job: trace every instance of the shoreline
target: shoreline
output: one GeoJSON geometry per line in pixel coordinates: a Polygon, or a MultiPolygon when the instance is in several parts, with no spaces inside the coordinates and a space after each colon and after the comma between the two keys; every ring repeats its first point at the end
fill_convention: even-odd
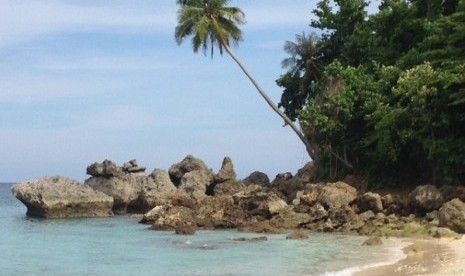
{"type": "Polygon", "coordinates": [[[406,246],[403,250],[406,255],[403,259],[393,264],[372,267],[353,273],[352,276],[360,276],[407,275],[426,275],[430,276],[459,275],[465,275],[465,235],[458,239],[445,238],[441,239],[416,239],[406,240],[410,245],[406,246]]]}

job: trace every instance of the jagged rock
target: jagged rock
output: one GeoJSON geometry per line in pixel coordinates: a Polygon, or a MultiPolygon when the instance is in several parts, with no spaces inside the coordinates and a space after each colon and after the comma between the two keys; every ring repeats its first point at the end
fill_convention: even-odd
{"type": "Polygon", "coordinates": [[[342,225],[350,221],[356,217],[356,214],[354,210],[348,206],[341,206],[343,207],[330,209],[328,213],[328,216],[331,221],[333,225],[333,227],[337,227],[342,225]]]}
{"type": "Polygon", "coordinates": [[[292,210],[288,209],[286,209],[286,210],[274,216],[270,219],[270,225],[271,225],[277,228],[292,229],[294,229],[306,224],[307,224],[312,221],[312,219],[310,215],[305,213],[297,213],[292,210]]]}
{"type": "Polygon", "coordinates": [[[180,185],[178,186],[179,190],[183,191],[194,196],[196,198],[201,198],[206,196],[207,187],[213,182],[213,176],[211,172],[203,170],[196,170],[185,173],[180,180],[180,185]]]}
{"type": "Polygon", "coordinates": [[[439,209],[442,205],[445,202],[441,193],[435,186],[431,185],[424,185],[422,186],[417,186],[409,195],[409,202],[412,207],[416,210],[420,212],[428,212],[439,209]]]}
{"type": "Polygon", "coordinates": [[[285,201],[278,197],[275,193],[271,192],[265,192],[260,186],[256,185],[251,185],[244,190],[237,193],[233,195],[234,203],[239,206],[249,214],[252,216],[259,216],[263,218],[269,218],[273,215],[277,214],[286,210],[290,208],[285,201]]]}
{"type": "Polygon", "coordinates": [[[394,199],[392,195],[391,194],[387,194],[381,197],[382,205],[384,208],[388,208],[390,206],[394,203],[394,199]]]}
{"type": "Polygon", "coordinates": [[[357,190],[351,186],[343,182],[338,182],[334,183],[330,183],[322,185],[320,194],[318,196],[318,202],[322,204],[322,205],[331,209],[340,208],[344,206],[348,206],[351,202],[355,200],[357,196],[357,190]]]}
{"type": "Polygon", "coordinates": [[[379,212],[383,210],[383,206],[381,197],[378,193],[367,192],[357,198],[357,205],[359,209],[360,212],[364,212],[370,210],[374,212],[379,212]]]}
{"type": "Polygon", "coordinates": [[[203,198],[195,209],[195,219],[198,226],[206,228],[210,228],[214,229],[221,228],[233,228],[239,226],[243,224],[246,216],[243,210],[239,206],[235,205],[232,196],[226,195],[221,195],[223,196],[207,197],[203,198]]]}
{"type": "Polygon", "coordinates": [[[113,198],[95,190],[74,180],[58,176],[55,177],[46,177],[24,182],[17,184],[12,187],[12,193],[18,199],[27,207],[27,215],[48,218],[88,217],[103,217],[112,216],[113,198]]]}
{"type": "Polygon", "coordinates": [[[307,231],[303,230],[294,230],[296,231],[292,231],[289,235],[287,235],[286,239],[300,240],[307,239],[309,238],[308,233],[307,231]]]}
{"type": "Polygon", "coordinates": [[[244,189],[246,187],[244,183],[240,181],[230,180],[225,182],[221,183],[215,185],[213,189],[213,194],[214,196],[223,195],[232,195],[239,192],[244,189]]]}
{"type": "Polygon", "coordinates": [[[381,238],[377,236],[373,237],[371,237],[366,240],[362,243],[362,245],[367,246],[369,246],[382,245],[383,243],[381,238]]]}
{"type": "Polygon", "coordinates": [[[194,219],[194,214],[192,210],[188,208],[180,206],[175,206],[168,204],[166,205],[158,206],[154,208],[150,211],[144,215],[141,221],[143,223],[153,223],[150,229],[155,230],[170,230],[174,231],[179,230],[183,228],[190,228],[196,229],[197,226],[194,219]]]}
{"type": "Polygon", "coordinates": [[[94,177],[109,177],[118,176],[122,174],[123,173],[121,168],[119,167],[113,162],[109,160],[104,160],[103,163],[94,163],[88,166],[86,170],[86,173],[94,177]]]}
{"type": "Polygon", "coordinates": [[[175,164],[170,167],[169,172],[170,177],[175,185],[177,186],[181,184],[181,180],[183,176],[187,173],[194,171],[202,171],[205,175],[209,175],[209,179],[213,180],[213,174],[204,162],[200,159],[196,158],[191,155],[186,156],[180,163],[175,164]]]}
{"type": "Polygon", "coordinates": [[[271,188],[276,191],[282,194],[283,194],[287,201],[287,202],[292,203],[295,198],[297,197],[297,193],[302,190],[304,189],[304,185],[302,181],[298,178],[293,177],[289,178],[285,177],[277,177],[272,183],[271,188]]]}
{"type": "Polygon", "coordinates": [[[136,159],[134,159],[130,161],[125,163],[124,164],[122,168],[123,172],[130,173],[144,173],[146,169],[145,167],[139,167],[139,166],[136,159]]]}
{"type": "Polygon", "coordinates": [[[276,181],[287,181],[293,178],[293,177],[292,173],[288,172],[284,173],[278,173],[275,177],[275,178],[272,183],[276,181]]]}
{"type": "Polygon", "coordinates": [[[145,212],[153,208],[158,205],[163,205],[171,202],[172,197],[173,198],[174,194],[178,193],[178,189],[175,187],[170,178],[168,172],[160,169],[155,169],[148,177],[147,181],[143,182],[141,186],[141,191],[138,199],[139,203],[138,209],[145,212]]]}
{"type": "Polygon", "coordinates": [[[94,190],[102,192],[107,195],[111,196],[114,200],[113,211],[117,213],[136,212],[138,211],[139,197],[143,186],[150,186],[154,183],[147,183],[151,180],[144,175],[134,174],[122,174],[122,175],[110,177],[92,177],[86,180],[85,184],[93,188],[94,190]]]}
{"type": "Polygon", "coordinates": [[[257,171],[255,171],[243,180],[243,183],[246,185],[254,185],[252,184],[259,185],[269,185],[270,183],[270,181],[268,177],[265,173],[257,171]]]}
{"type": "Polygon", "coordinates": [[[299,169],[295,177],[299,179],[302,183],[309,183],[311,182],[315,172],[315,163],[312,161],[311,161],[307,163],[303,168],[299,169]]]}
{"type": "Polygon", "coordinates": [[[447,227],[454,231],[458,233],[465,234],[465,203],[457,198],[443,204],[439,211],[439,226],[443,227],[447,227]]]}
{"type": "Polygon", "coordinates": [[[219,174],[216,174],[214,178],[216,182],[220,183],[228,181],[235,180],[236,179],[236,175],[233,163],[230,157],[225,157],[222,163],[222,166],[218,173],[219,174]]]}

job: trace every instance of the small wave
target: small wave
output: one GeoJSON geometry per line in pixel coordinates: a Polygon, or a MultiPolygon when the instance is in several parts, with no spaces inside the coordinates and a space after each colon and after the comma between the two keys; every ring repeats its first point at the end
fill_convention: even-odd
{"type": "Polygon", "coordinates": [[[401,242],[390,249],[389,260],[361,265],[352,267],[346,268],[342,270],[331,272],[325,272],[320,276],[351,276],[355,273],[372,268],[377,267],[392,265],[406,258],[408,254],[404,253],[404,248],[412,244],[408,242],[401,242]]]}

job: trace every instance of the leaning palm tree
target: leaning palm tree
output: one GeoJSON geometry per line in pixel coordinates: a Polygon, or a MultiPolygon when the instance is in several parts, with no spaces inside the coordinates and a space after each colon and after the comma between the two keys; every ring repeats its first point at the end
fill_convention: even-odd
{"type": "Polygon", "coordinates": [[[245,24],[245,15],[242,10],[236,7],[226,7],[230,0],[178,0],[177,2],[180,6],[178,13],[178,25],[175,30],[175,37],[178,44],[181,44],[187,37],[192,37],[192,45],[194,52],[198,52],[201,48],[205,54],[210,47],[212,57],[215,48],[218,48],[221,55],[226,51],[237,64],[253,84],[260,94],[271,108],[290,126],[304,144],[310,156],[313,160],[317,160],[317,157],[303,133],[273,101],[264,91],[243,65],[233,53],[230,47],[231,43],[237,43],[242,40],[242,33],[238,25],[245,24]]]}

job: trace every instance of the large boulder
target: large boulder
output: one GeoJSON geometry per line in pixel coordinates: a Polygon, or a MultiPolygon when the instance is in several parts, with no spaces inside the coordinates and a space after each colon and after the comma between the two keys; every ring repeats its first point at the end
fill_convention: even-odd
{"type": "Polygon", "coordinates": [[[445,202],[441,193],[435,186],[431,185],[423,185],[421,186],[417,186],[409,195],[409,200],[410,206],[412,206],[416,211],[425,213],[428,212],[439,209],[442,205],[445,202]]]}
{"type": "Polygon", "coordinates": [[[160,169],[155,169],[148,177],[148,179],[142,183],[141,190],[139,197],[139,209],[145,212],[159,205],[163,205],[171,202],[174,194],[178,193],[178,190],[172,182],[169,176],[168,172],[160,169]]]}
{"type": "Polygon", "coordinates": [[[298,171],[295,177],[300,179],[301,182],[306,183],[310,183],[312,179],[314,176],[316,168],[314,160],[310,162],[306,163],[305,166],[298,170],[298,171]]]}
{"type": "Polygon", "coordinates": [[[243,178],[243,183],[246,185],[254,185],[252,184],[261,185],[268,185],[270,184],[270,180],[268,176],[264,173],[259,171],[256,171],[254,172],[244,179],[243,178]]]}
{"type": "Polygon", "coordinates": [[[128,173],[144,173],[146,169],[145,167],[140,167],[138,164],[136,159],[132,159],[134,160],[130,160],[130,161],[123,164],[122,171],[128,173]]]}
{"type": "Polygon", "coordinates": [[[443,227],[447,227],[454,231],[458,233],[465,234],[465,203],[460,200],[457,198],[443,204],[439,211],[439,226],[443,227]]]}
{"type": "Polygon", "coordinates": [[[359,209],[360,212],[364,212],[370,210],[376,213],[382,211],[383,209],[383,205],[381,196],[377,193],[367,192],[357,198],[357,205],[359,209]]]}
{"type": "Polygon", "coordinates": [[[214,176],[215,182],[220,183],[228,181],[232,181],[236,179],[236,174],[232,160],[228,157],[225,157],[222,163],[222,166],[218,173],[214,176]]]}
{"type": "Polygon", "coordinates": [[[233,195],[237,193],[246,188],[245,184],[240,181],[230,180],[225,182],[217,184],[213,187],[213,194],[214,196],[223,195],[233,195]]]}
{"type": "Polygon", "coordinates": [[[140,223],[145,223],[152,224],[151,229],[154,230],[171,230],[175,231],[177,230],[182,232],[184,228],[195,229],[197,226],[194,219],[194,213],[191,209],[181,206],[175,206],[168,204],[166,205],[158,206],[154,208],[145,214],[142,219],[140,223]]]}
{"type": "Polygon", "coordinates": [[[203,170],[195,170],[184,174],[180,181],[180,185],[178,186],[179,190],[183,191],[194,196],[196,198],[201,198],[206,196],[208,186],[212,184],[213,179],[213,175],[211,172],[203,170]]]}
{"type": "Polygon", "coordinates": [[[171,166],[168,172],[169,172],[170,177],[175,185],[177,186],[181,184],[181,180],[185,174],[194,171],[200,171],[209,176],[211,182],[213,179],[213,174],[211,171],[203,161],[191,155],[189,155],[180,162],[171,166]]]}
{"type": "Polygon", "coordinates": [[[13,186],[12,191],[13,195],[27,206],[27,215],[48,218],[90,217],[107,217],[112,215],[113,198],[95,190],[74,180],[58,176],[54,177],[46,177],[20,183],[13,186]]]}

